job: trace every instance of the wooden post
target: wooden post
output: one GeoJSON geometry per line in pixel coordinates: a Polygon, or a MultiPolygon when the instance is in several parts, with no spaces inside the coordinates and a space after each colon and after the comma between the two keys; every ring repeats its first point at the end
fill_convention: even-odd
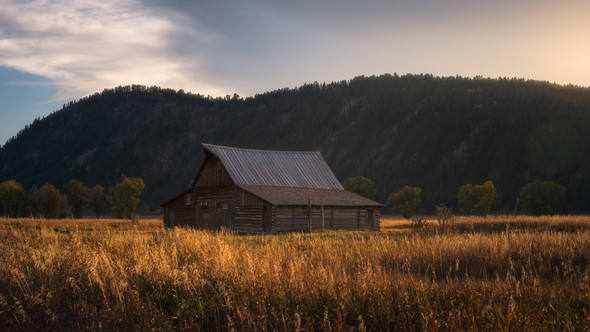
{"type": "Polygon", "coordinates": [[[321,206],[321,214],[322,226],[322,230],[323,232],[325,227],[324,223],[325,221],[324,214],[324,206],[321,206]]]}
{"type": "Polygon", "coordinates": [[[311,210],[311,200],[309,197],[308,202],[308,222],[309,230],[311,233],[312,229],[312,225],[311,210]]]}

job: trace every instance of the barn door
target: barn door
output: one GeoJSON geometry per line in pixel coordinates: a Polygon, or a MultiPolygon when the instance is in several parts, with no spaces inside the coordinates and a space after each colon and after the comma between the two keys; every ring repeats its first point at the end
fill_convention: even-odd
{"type": "Polygon", "coordinates": [[[216,205],[216,212],[215,216],[216,222],[216,229],[226,228],[230,228],[230,212],[228,207],[229,203],[225,201],[226,202],[217,202],[216,205]]]}

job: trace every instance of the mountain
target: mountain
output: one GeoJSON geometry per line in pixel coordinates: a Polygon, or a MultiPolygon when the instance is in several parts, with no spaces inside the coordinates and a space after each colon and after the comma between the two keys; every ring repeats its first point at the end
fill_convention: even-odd
{"type": "Polygon", "coordinates": [[[100,184],[108,189],[124,177],[142,177],[147,185],[142,197],[142,212],[155,211],[163,200],[188,187],[204,157],[200,142],[239,147],[281,150],[319,150],[341,182],[348,176],[363,175],[375,181],[377,189],[376,201],[385,202],[389,193],[407,185],[423,187],[421,208],[424,213],[431,212],[434,204],[442,203],[457,208],[457,190],[464,183],[480,184],[491,179],[501,194],[499,211],[513,212],[520,187],[534,180],[554,181],[566,186],[566,202],[562,212],[590,212],[590,89],[521,79],[490,78],[434,77],[430,75],[383,75],[376,77],[357,77],[351,80],[326,84],[312,83],[293,89],[282,89],[245,98],[236,95],[214,98],[167,89],[135,85],[108,89],[67,105],[60,110],[27,126],[0,148],[0,180],[15,179],[27,187],[48,182],[60,187],[71,179],[79,179],[89,186],[100,184]]]}

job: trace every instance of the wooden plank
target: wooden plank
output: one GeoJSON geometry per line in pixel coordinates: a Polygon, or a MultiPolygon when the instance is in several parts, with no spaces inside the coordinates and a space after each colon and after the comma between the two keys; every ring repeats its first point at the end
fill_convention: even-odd
{"type": "Polygon", "coordinates": [[[310,233],[312,231],[312,227],[311,210],[311,199],[308,199],[308,211],[307,209],[308,215],[309,229],[310,233]]]}

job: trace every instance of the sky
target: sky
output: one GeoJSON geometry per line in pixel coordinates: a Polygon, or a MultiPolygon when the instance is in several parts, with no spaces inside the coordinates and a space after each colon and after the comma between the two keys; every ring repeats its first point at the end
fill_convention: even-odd
{"type": "Polygon", "coordinates": [[[547,81],[560,84],[590,85],[590,1],[584,0],[388,0],[307,0],[287,1],[263,0],[0,0],[0,145],[34,120],[61,108],[64,103],[119,85],[138,84],[178,89],[217,97],[236,93],[243,97],[283,88],[295,88],[306,83],[341,81],[363,75],[422,73],[444,76],[514,77],[547,81]]]}

